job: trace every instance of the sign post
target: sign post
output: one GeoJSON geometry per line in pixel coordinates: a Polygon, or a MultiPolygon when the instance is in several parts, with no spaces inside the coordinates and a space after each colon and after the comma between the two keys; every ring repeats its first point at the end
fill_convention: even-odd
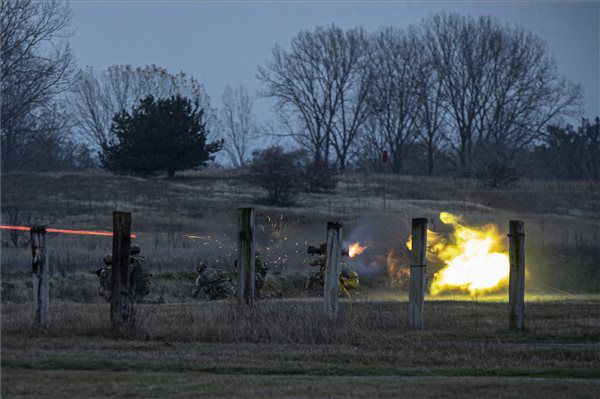
{"type": "Polygon", "coordinates": [[[33,304],[34,320],[36,327],[44,328],[48,328],[49,312],[49,268],[46,250],[46,227],[41,225],[37,225],[30,228],[31,241],[33,261],[32,266],[32,278],[33,304]]]}
{"type": "Polygon", "coordinates": [[[387,167],[386,167],[388,160],[388,154],[387,150],[384,150],[382,154],[383,172],[383,209],[385,214],[386,208],[386,173],[387,167]]]}

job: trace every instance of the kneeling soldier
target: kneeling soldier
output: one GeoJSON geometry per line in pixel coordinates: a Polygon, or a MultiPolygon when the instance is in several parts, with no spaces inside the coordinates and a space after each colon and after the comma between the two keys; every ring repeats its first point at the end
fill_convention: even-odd
{"type": "MultiPolygon", "coordinates": [[[[261,298],[261,293],[266,283],[267,279],[268,269],[267,264],[262,255],[260,251],[255,251],[255,298],[261,298]]],[[[237,277],[239,272],[238,267],[238,262],[236,258],[234,261],[233,279],[237,284],[237,277]]]]}
{"type": "MultiPolygon", "coordinates": [[[[133,300],[140,302],[143,300],[143,297],[149,294],[150,275],[145,256],[140,255],[140,247],[136,244],[132,244],[130,248],[130,264],[129,275],[130,295],[133,300]]],[[[112,286],[112,254],[105,254],[104,259],[105,267],[96,271],[100,281],[99,295],[109,302],[112,286]]]]}
{"type": "Polygon", "coordinates": [[[112,258],[112,254],[106,254],[103,259],[105,266],[97,270],[96,273],[99,278],[99,282],[100,286],[98,288],[99,295],[107,301],[111,300],[110,299],[112,281],[111,280],[112,258]]]}
{"type": "MultiPolygon", "coordinates": [[[[314,255],[317,254],[320,256],[310,261],[310,266],[319,267],[318,271],[309,273],[306,283],[305,289],[309,290],[313,288],[315,284],[323,286],[326,266],[326,243],[322,243],[319,248],[309,247],[309,253],[314,255]]],[[[347,297],[351,297],[350,291],[359,287],[359,277],[355,270],[347,263],[342,258],[340,261],[340,272],[338,289],[338,293],[347,297]]],[[[343,249],[341,253],[342,256],[348,255],[347,251],[343,249]]]]}
{"type": "Polygon", "coordinates": [[[139,245],[133,243],[130,248],[130,252],[131,256],[130,261],[130,287],[132,287],[132,293],[135,300],[139,301],[143,300],[143,297],[149,294],[150,276],[146,258],[140,254],[141,250],[139,245]]]}

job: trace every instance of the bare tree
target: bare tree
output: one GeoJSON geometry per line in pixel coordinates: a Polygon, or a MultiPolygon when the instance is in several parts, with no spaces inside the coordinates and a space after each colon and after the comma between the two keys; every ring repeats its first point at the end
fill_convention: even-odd
{"type": "Polygon", "coordinates": [[[253,142],[258,137],[258,128],[252,110],[252,101],[246,89],[242,85],[235,90],[228,86],[227,87],[222,97],[223,107],[220,113],[220,118],[219,123],[221,134],[225,141],[224,146],[225,151],[229,159],[234,166],[239,168],[245,166],[251,153],[253,142]]]}
{"type": "Polygon", "coordinates": [[[340,166],[344,168],[351,144],[355,141],[360,125],[365,119],[364,97],[368,91],[364,79],[365,39],[362,29],[353,29],[346,31],[332,25],[328,27],[317,27],[314,32],[302,31],[292,41],[291,50],[287,51],[278,46],[273,49],[272,60],[264,67],[258,69],[258,78],[266,85],[262,95],[276,99],[279,112],[290,128],[290,135],[312,155],[314,164],[329,164],[332,148],[336,153],[340,166]]]}
{"type": "Polygon", "coordinates": [[[481,17],[477,20],[454,14],[437,14],[426,22],[424,28],[424,41],[427,53],[431,63],[442,84],[444,98],[456,135],[451,137],[450,143],[458,156],[458,169],[461,174],[468,176],[471,172],[471,165],[478,120],[488,104],[489,98],[485,88],[491,76],[486,68],[490,65],[487,60],[488,55],[487,38],[492,34],[492,22],[490,17],[481,17]]]}
{"type": "Polygon", "coordinates": [[[417,113],[419,105],[416,81],[418,69],[416,40],[414,35],[392,28],[386,28],[375,35],[372,40],[371,51],[371,62],[375,76],[370,104],[372,108],[371,122],[383,137],[386,147],[390,150],[392,170],[398,174],[404,171],[403,164],[406,148],[417,140],[417,113]]]}
{"type": "Polygon", "coordinates": [[[341,50],[346,54],[338,61],[342,62],[343,78],[339,83],[340,100],[333,127],[331,143],[336,154],[338,167],[342,172],[346,168],[351,156],[356,154],[354,147],[365,123],[374,110],[370,105],[373,94],[371,90],[376,73],[371,66],[371,60],[369,56],[369,43],[362,29],[346,31],[346,41],[341,50]]]}
{"type": "Polygon", "coordinates": [[[129,65],[117,65],[109,67],[106,71],[98,73],[91,68],[87,68],[80,73],[74,92],[73,103],[78,129],[84,139],[100,149],[107,148],[113,139],[110,129],[113,118],[117,113],[130,108],[149,95],[159,98],[167,98],[178,95],[197,101],[200,107],[204,109],[208,127],[212,128],[216,122],[214,112],[210,107],[209,98],[203,86],[194,78],[183,73],[171,74],[166,69],[153,65],[142,68],[135,68],[129,65]]]}
{"type": "MultiPolygon", "coordinates": [[[[418,51],[415,79],[416,93],[416,97],[418,101],[418,108],[416,116],[416,125],[420,144],[425,150],[427,161],[427,175],[432,176],[435,172],[435,165],[446,130],[446,118],[447,114],[443,94],[443,85],[440,76],[433,67],[430,59],[425,52],[418,51]]],[[[419,37],[417,47],[420,49],[425,47],[419,37]]]]}
{"type": "Polygon", "coordinates": [[[68,89],[73,76],[73,59],[67,39],[70,33],[66,30],[72,15],[67,4],[55,1],[39,2],[28,0],[16,0],[0,2],[1,42],[1,70],[2,74],[1,89],[2,102],[1,107],[2,121],[1,140],[2,168],[11,169],[21,166],[32,159],[31,147],[39,138],[47,133],[45,121],[55,119],[47,116],[57,109],[54,102],[58,97],[68,89]]]}
{"type": "Polygon", "coordinates": [[[544,43],[537,37],[521,29],[499,24],[487,16],[476,19],[452,14],[438,14],[429,19],[424,25],[424,44],[433,69],[440,79],[445,106],[450,117],[451,127],[456,133],[449,141],[457,153],[460,172],[466,175],[472,174],[475,159],[478,163],[477,171],[488,170],[503,174],[508,172],[515,156],[539,136],[543,127],[556,118],[576,111],[581,96],[579,88],[565,81],[557,75],[554,61],[548,56],[544,43]]]}
{"type": "Polygon", "coordinates": [[[373,116],[368,118],[363,127],[357,143],[358,161],[359,168],[364,171],[382,171],[383,166],[382,161],[382,155],[384,150],[388,147],[386,139],[382,133],[379,124],[378,118],[373,116]]]}
{"type": "Polygon", "coordinates": [[[481,117],[477,159],[479,175],[491,186],[498,186],[519,178],[522,174],[522,165],[519,165],[519,154],[540,138],[548,124],[565,115],[576,116],[581,97],[580,88],[559,77],[556,71],[555,62],[547,54],[544,41],[518,28],[501,27],[496,24],[488,45],[490,66],[488,71],[492,76],[486,89],[489,101],[481,117]]]}

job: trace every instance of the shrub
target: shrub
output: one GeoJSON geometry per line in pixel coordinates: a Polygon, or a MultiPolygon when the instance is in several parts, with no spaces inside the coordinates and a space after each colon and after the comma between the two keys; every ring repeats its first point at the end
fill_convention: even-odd
{"type": "Polygon", "coordinates": [[[498,144],[483,141],[477,145],[477,153],[474,160],[475,170],[475,175],[484,187],[493,188],[505,187],[517,181],[523,176],[525,169],[523,159],[522,151],[511,149],[506,146],[498,144]]]}
{"type": "Polygon", "coordinates": [[[334,190],[337,183],[337,177],[334,169],[325,163],[318,163],[312,162],[306,166],[303,175],[305,185],[309,191],[325,191],[334,190]]]}
{"type": "Polygon", "coordinates": [[[269,204],[286,205],[292,203],[293,196],[297,194],[300,189],[302,184],[303,170],[302,166],[305,157],[304,152],[299,150],[286,152],[279,146],[273,146],[266,149],[254,151],[250,169],[252,180],[259,186],[267,191],[267,200],[269,204]]]}

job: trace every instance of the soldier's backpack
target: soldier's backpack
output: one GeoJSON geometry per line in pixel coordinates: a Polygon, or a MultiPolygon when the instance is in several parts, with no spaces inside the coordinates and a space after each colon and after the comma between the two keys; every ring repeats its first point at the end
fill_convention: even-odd
{"type": "Polygon", "coordinates": [[[137,296],[144,296],[149,294],[149,285],[150,275],[146,259],[144,256],[138,255],[134,255],[132,258],[131,283],[133,287],[134,291],[137,296]]]}

